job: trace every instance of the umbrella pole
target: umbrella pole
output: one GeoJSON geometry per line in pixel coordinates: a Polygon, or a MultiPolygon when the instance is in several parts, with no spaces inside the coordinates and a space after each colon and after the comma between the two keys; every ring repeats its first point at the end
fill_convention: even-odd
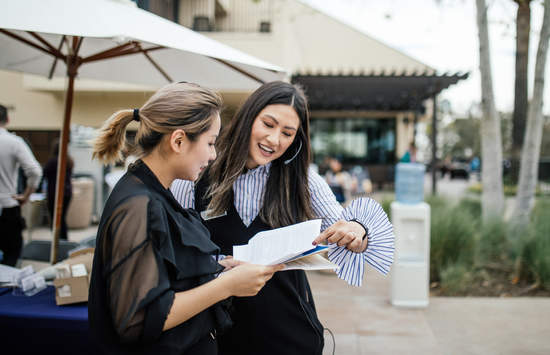
{"type": "Polygon", "coordinates": [[[65,178],[66,174],[67,154],[67,147],[69,139],[74,87],[74,81],[78,66],[72,55],[67,58],[68,74],[68,78],[69,80],[66,94],[64,118],[61,135],[58,157],[56,187],[54,214],[54,222],[52,227],[53,231],[53,236],[50,254],[50,260],[51,264],[56,264],[58,257],[58,250],[60,229],[63,206],[65,178]]]}

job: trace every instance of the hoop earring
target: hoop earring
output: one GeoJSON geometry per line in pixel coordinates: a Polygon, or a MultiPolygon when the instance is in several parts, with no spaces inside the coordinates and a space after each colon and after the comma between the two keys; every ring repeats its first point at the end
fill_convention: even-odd
{"type": "Polygon", "coordinates": [[[289,159],[284,161],[284,164],[287,165],[293,160],[296,158],[302,147],[302,142],[300,139],[300,143],[299,147],[293,157],[289,159]]]}

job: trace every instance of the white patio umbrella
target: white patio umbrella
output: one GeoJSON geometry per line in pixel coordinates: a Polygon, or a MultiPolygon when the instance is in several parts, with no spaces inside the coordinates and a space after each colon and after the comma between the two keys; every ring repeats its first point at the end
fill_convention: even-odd
{"type": "Polygon", "coordinates": [[[0,68],[8,70],[45,75],[68,77],[64,119],[62,127],[58,164],[51,261],[56,262],[63,196],[63,184],[58,182],[65,180],[66,159],[75,77],[153,85],[161,85],[169,82],[184,81],[195,82],[218,90],[237,91],[250,91],[262,83],[281,79],[284,75],[283,69],[248,55],[146,11],[112,0],[0,0],[0,68]]]}

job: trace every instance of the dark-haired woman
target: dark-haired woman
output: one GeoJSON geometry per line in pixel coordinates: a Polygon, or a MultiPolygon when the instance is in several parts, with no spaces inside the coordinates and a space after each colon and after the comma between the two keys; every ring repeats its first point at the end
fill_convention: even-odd
{"type": "Polygon", "coordinates": [[[139,160],[132,165],[114,188],[105,206],[99,226],[90,285],[88,309],[91,333],[104,354],[217,354],[216,332],[228,326],[230,321],[220,301],[231,296],[254,296],[280,266],[268,267],[248,264],[240,265],[229,258],[217,263],[219,248],[210,241],[208,232],[195,211],[182,209],[168,189],[174,179],[196,180],[201,172],[216,156],[214,144],[219,132],[221,100],[217,94],[194,84],[180,83],[165,86],[156,93],[138,110],[123,110],[116,113],[106,122],[95,144],[94,156],[105,162],[111,162],[118,159],[123,145],[126,126],[134,120],[140,122],[136,137],[139,160]],[[225,266],[227,271],[216,278],[225,266]]]}
{"type": "MultiPolygon", "coordinates": [[[[177,200],[185,207],[193,207],[207,217],[204,222],[210,231],[213,241],[220,246],[222,254],[232,254],[232,246],[247,243],[250,238],[260,231],[285,226],[314,218],[322,218],[322,233],[315,242],[328,241],[330,245],[329,258],[339,266],[337,275],[353,285],[361,285],[365,261],[383,273],[387,273],[393,257],[393,234],[391,229],[375,239],[367,232],[369,219],[367,206],[375,202],[370,199],[360,199],[352,202],[345,211],[338,202],[323,178],[308,169],[310,161],[309,116],[305,95],[298,87],[284,82],[272,82],[261,86],[249,97],[223,132],[217,145],[221,154],[195,185],[188,181],[176,180],[170,187],[177,200]]],[[[317,317],[310,288],[304,270],[278,272],[255,297],[234,299],[232,317],[235,325],[219,338],[220,354],[278,354],[293,355],[321,354],[324,345],[323,328],[317,317]]]]}

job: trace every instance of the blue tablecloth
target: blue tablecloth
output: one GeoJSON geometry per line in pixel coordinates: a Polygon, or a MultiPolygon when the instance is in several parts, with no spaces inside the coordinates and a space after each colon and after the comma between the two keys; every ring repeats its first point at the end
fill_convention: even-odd
{"type": "Polygon", "coordinates": [[[43,353],[66,354],[97,354],[89,335],[87,304],[83,303],[74,305],[59,306],[55,305],[55,287],[50,287],[31,297],[13,295],[10,289],[0,289],[0,346],[4,349],[13,349],[12,354],[38,354],[43,353]]]}

